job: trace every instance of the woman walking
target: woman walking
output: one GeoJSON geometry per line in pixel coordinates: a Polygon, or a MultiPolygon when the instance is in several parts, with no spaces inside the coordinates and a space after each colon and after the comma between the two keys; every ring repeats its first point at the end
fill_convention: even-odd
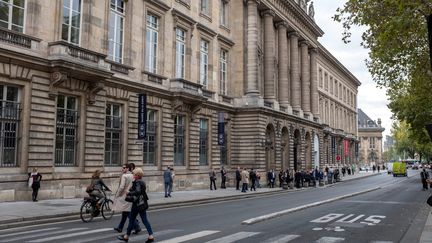
{"type": "MultiPolygon", "coordinates": [[[[132,203],[125,201],[125,197],[132,185],[133,179],[134,179],[130,168],[135,168],[135,166],[130,164],[124,164],[122,168],[122,174],[120,179],[119,186],[115,195],[114,201],[113,210],[117,212],[121,212],[121,219],[118,226],[113,229],[120,233],[122,232],[124,225],[130,214],[132,203]]],[[[138,234],[141,230],[139,223],[136,219],[134,223],[135,234],[138,234]]]]}
{"type": "Polygon", "coordinates": [[[146,192],[146,185],[142,179],[143,175],[143,170],[140,168],[136,168],[133,172],[134,180],[127,196],[130,197],[136,197],[139,199],[133,201],[132,204],[130,216],[129,223],[126,234],[116,238],[122,241],[128,242],[130,236],[133,228],[134,222],[138,214],[141,216],[142,221],[146,228],[149,235],[145,243],[154,242],[153,232],[149,221],[148,220],[146,212],[148,207],[140,207],[137,205],[141,202],[140,197],[143,197],[144,203],[145,205],[149,205],[147,203],[148,198],[146,192]]]}
{"type": "Polygon", "coordinates": [[[42,178],[42,175],[39,173],[38,172],[37,168],[33,168],[32,172],[30,173],[28,173],[28,183],[29,187],[31,187],[33,192],[32,193],[32,200],[33,202],[37,202],[38,201],[37,199],[38,191],[40,188],[40,182],[42,178]]]}

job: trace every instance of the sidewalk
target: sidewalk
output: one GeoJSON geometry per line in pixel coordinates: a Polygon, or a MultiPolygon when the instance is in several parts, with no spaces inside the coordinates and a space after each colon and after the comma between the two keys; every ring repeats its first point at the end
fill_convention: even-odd
{"type": "MultiPolygon", "coordinates": [[[[37,202],[26,201],[10,202],[4,202],[0,203],[0,229],[12,227],[18,225],[31,224],[35,224],[34,220],[37,220],[37,223],[50,222],[54,222],[67,219],[77,219],[79,214],[80,206],[82,202],[83,198],[76,198],[72,199],[63,199],[41,200],[37,202]]],[[[295,191],[309,189],[307,188],[285,190],[279,188],[258,188],[257,191],[242,193],[234,188],[220,189],[215,191],[207,190],[174,191],[171,198],[164,198],[164,192],[149,192],[148,195],[150,199],[149,202],[150,209],[168,208],[222,201],[232,200],[276,193],[295,192],[295,191]]],[[[380,173],[357,173],[353,175],[342,177],[342,182],[380,174],[387,172],[383,171],[380,173]]],[[[336,185],[334,184],[328,186],[336,185]]]]}

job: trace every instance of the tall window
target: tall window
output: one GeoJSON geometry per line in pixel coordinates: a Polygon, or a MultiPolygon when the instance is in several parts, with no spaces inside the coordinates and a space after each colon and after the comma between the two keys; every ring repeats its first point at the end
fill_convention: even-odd
{"type": "Polygon", "coordinates": [[[58,95],[57,100],[57,111],[56,132],[55,155],[55,166],[75,166],[75,161],[77,138],[78,123],[77,104],[76,98],[71,96],[62,95],[58,95]]]}
{"type": "Polygon", "coordinates": [[[150,72],[155,73],[157,72],[157,60],[158,38],[158,29],[159,19],[155,16],[151,14],[147,14],[146,35],[146,41],[145,66],[146,70],[150,72]]]}
{"type": "Polygon", "coordinates": [[[220,25],[228,27],[228,2],[225,0],[220,0],[220,25]]]}
{"type": "Polygon", "coordinates": [[[156,163],[156,153],[157,123],[157,111],[153,110],[148,110],[147,113],[147,123],[146,138],[143,144],[143,156],[144,164],[149,165],[155,165],[156,163]]]}
{"type": "Polygon", "coordinates": [[[9,167],[18,166],[17,161],[17,149],[18,133],[20,118],[20,103],[18,102],[19,96],[19,91],[17,87],[8,86],[0,85],[0,152],[0,167],[9,167]]]}
{"type": "Polygon", "coordinates": [[[24,26],[25,4],[25,0],[0,0],[0,27],[1,27],[19,32],[23,33],[24,31],[24,26]]]}
{"type": "Polygon", "coordinates": [[[106,104],[106,120],[105,143],[105,165],[121,165],[121,137],[122,139],[121,133],[122,129],[121,120],[121,109],[120,105],[116,104],[106,104]]]}
{"type": "Polygon", "coordinates": [[[202,84],[204,88],[207,88],[208,84],[208,62],[209,46],[209,42],[205,40],[201,39],[200,44],[200,83],[202,84]]]}
{"type": "Polygon", "coordinates": [[[227,93],[227,67],[228,51],[221,49],[220,54],[220,82],[219,86],[220,90],[220,94],[226,95],[227,93]]]}
{"type": "Polygon", "coordinates": [[[81,13],[81,0],[63,0],[63,12],[62,35],[62,40],[78,45],[80,37],[81,13]]]}
{"type": "Polygon", "coordinates": [[[185,35],[186,37],[186,33],[183,29],[179,28],[176,28],[176,74],[176,78],[184,78],[185,76],[185,56],[186,44],[185,42],[186,40],[185,35]]]}
{"type": "Polygon", "coordinates": [[[322,89],[323,85],[323,73],[322,69],[319,69],[319,87],[321,87],[322,89]]]}
{"type": "Polygon", "coordinates": [[[182,115],[177,115],[176,117],[175,115],[174,128],[174,165],[178,165],[182,166],[186,164],[184,164],[184,159],[185,139],[185,117],[182,115]]]}
{"type": "Polygon", "coordinates": [[[202,165],[207,165],[208,163],[208,120],[206,119],[200,119],[200,128],[199,147],[199,164],[202,165]]]}
{"type": "MultiPolygon", "coordinates": [[[[324,81],[325,79],[325,83],[324,86],[325,84],[325,89],[328,90],[329,90],[328,75],[326,71],[324,75],[325,77],[324,81]]],[[[330,91],[332,94],[332,90],[333,84],[329,84],[331,85],[330,91]]]]}
{"type": "Polygon", "coordinates": [[[124,21],[124,4],[123,0],[111,0],[110,6],[109,27],[109,49],[108,58],[116,62],[122,63],[123,59],[123,43],[124,21]]]}
{"type": "Polygon", "coordinates": [[[201,12],[208,15],[209,13],[209,0],[201,0],[200,7],[200,12],[201,12]]]}
{"type": "Polygon", "coordinates": [[[370,137],[369,140],[369,144],[371,149],[374,149],[375,147],[375,137],[370,137]]]}

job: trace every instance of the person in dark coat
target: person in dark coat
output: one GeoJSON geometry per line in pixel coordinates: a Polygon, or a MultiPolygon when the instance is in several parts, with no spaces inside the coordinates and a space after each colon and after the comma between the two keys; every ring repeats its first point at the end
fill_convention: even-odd
{"type": "Polygon", "coordinates": [[[420,173],[422,185],[423,185],[423,190],[428,190],[427,180],[429,179],[429,176],[425,169],[422,169],[424,170],[420,173]]]}
{"type": "Polygon", "coordinates": [[[240,190],[239,187],[240,182],[241,180],[241,176],[240,167],[237,167],[236,174],[236,190],[240,190]]]}
{"type": "Polygon", "coordinates": [[[32,200],[33,202],[37,202],[38,201],[37,199],[38,191],[40,188],[40,182],[42,178],[42,175],[39,173],[38,172],[37,168],[33,168],[32,172],[30,173],[28,173],[28,181],[29,187],[31,187],[33,192],[32,193],[32,200]]]}
{"type": "Polygon", "coordinates": [[[256,190],[256,183],[257,177],[256,173],[253,168],[250,170],[249,177],[251,180],[251,184],[250,191],[254,190],[255,192],[256,190]]]}
{"type": "Polygon", "coordinates": [[[164,172],[163,176],[164,180],[165,198],[170,197],[171,197],[170,187],[172,183],[172,179],[171,168],[168,166],[166,170],[164,172]]]}
{"type": "Polygon", "coordinates": [[[221,187],[222,189],[226,189],[226,184],[227,172],[224,168],[224,166],[222,166],[220,173],[221,171],[221,187]]]}
{"type": "Polygon", "coordinates": [[[216,172],[212,169],[210,173],[209,172],[210,184],[210,190],[213,190],[213,186],[215,191],[217,189],[216,186],[215,182],[216,180],[216,172]]]}

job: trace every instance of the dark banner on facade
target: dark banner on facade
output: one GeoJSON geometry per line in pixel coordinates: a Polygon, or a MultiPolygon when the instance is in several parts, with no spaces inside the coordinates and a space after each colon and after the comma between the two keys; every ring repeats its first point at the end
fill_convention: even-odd
{"type": "Polygon", "coordinates": [[[349,155],[349,141],[348,140],[344,140],[344,155],[347,156],[349,155]]]}
{"type": "Polygon", "coordinates": [[[336,138],[335,137],[331,137],[331,144],[332,150],[332,154],[335,154],[336,152],[336,138]]]}
{"type": "Polygon", "coordinates": [[[138,139],[142,139],[141,140],[146,138],[146,126],[147,118],[146,99],[146,94],[139,94],[138,101],[138,139]]]}
{"type": "Polygon", "coordinates": [[[359,144],[357,143],[355,143],[355,157],[357,158],[359,154],[359,144]]]}
{"type": "Polygon", "coordinates": [[[223,112],[219,112],[218,115],[218,145],[223,146],[225,142],[225,133],[224,129],[225,127],[224,118],[224,114],[223,112]]]}

